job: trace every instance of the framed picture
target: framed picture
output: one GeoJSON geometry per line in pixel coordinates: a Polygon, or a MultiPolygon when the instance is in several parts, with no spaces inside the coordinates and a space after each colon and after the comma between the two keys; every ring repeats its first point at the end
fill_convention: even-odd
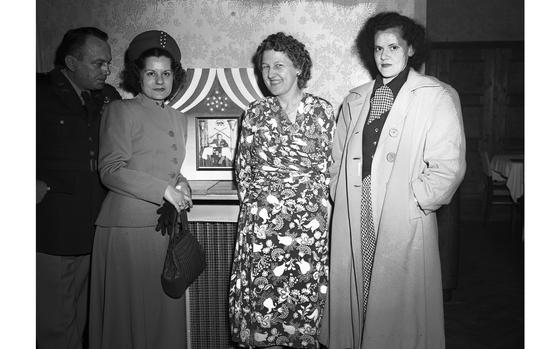
{"type": "Polygon", "coordinates": [[[238,117],[195,117],[196,139],[196,170],[231,170],[233,167],[233,162],[237,143],[238,127],[238,117]]]}

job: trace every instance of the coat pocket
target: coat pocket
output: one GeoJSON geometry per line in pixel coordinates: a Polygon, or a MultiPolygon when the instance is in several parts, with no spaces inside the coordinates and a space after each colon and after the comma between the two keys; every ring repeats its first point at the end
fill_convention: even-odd
{"type": "Polygon", "coordinates": [[[415,198],[413,190],[411,184],[409,187],[409,199],[408,201],[409,219],[412,220],[421,218],[424,214],[421,209],[416,199],[415,198]]]}

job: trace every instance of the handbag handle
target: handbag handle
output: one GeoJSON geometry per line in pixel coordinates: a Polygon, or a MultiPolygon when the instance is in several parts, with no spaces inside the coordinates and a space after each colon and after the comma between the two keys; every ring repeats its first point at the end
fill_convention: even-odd
{"type": "Polygon", "coordinates": [[[188,223],[188,218],[187,209],[182,209],[179,214],[180,214],[180,218],[182,226],[184,223],[184,228],[186,231],[186,227],[188,223]]]}
{"type": "Polygon", "coordinates": [[[188,222],[187,209],[183,209],[179,211],[180,218],[180,222],[181,224],[179,226],[177,219],[175,221],[174,227],[171,232],[170,239],[172,239],[179,234],[180,230],[180,229],[187,230],[186,225],[188,222]]]}

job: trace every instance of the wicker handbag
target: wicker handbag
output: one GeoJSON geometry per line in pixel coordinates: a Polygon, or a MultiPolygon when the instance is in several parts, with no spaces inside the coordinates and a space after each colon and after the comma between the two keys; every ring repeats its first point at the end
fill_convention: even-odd
{"type": "Polygon", "coordinates": [[[164,292],[169,296],[173,298],[180,298],[206,267],[206,262],[204,253],[198,241],[188,230],[187,210],[181,210],[180,215],[180,223],[176,224],[169,238],[169,243],[161,277],[161,281],[164,292]]]}

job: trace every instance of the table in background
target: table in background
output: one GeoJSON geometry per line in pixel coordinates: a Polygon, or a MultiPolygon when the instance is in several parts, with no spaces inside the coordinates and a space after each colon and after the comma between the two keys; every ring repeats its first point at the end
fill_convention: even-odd
{"type": "Polygon", "coordinates": [[[506,185],[514,202],[518,202],[518,199],[524,195],[524,154],[497,154],[492,157],[490,164],[490,168],[493,180],[506,181],[506,185]]]}

